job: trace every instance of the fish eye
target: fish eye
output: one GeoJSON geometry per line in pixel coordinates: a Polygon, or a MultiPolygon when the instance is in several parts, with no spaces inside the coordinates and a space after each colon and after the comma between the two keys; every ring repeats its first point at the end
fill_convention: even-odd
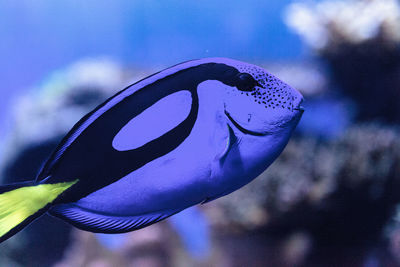
{"type": "Polygon", "coordinates": [[[250,91],[254,90],[254,87],[259,84],[258,83],[250,74],[246,73],[240,73],[236,75],[237,80],[236,81],[236,86],[239,90],[244,91],[250,91]]]}

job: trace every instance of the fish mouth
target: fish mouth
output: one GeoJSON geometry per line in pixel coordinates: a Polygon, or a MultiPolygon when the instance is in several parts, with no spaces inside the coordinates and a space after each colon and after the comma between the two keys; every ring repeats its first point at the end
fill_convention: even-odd
{"type": "Polygon", "coordinates": [[[293,110],[297,111],[301,114],[303,114],[305,110],[304,106],[302,106],[303,101],[304,103],[304,98],[302,97],[296,108],[293,108],[293,110]]]}
{"type": "Polygon", "coordinates": [[[304,107],[300,105],[299,107],[292,109],[299,112],[302,114],[304,113],[305,109],[304,107]]]}
{"type": "Polygon", "coordinates": [[[255,136],[265,136],[270,134],[269,132],[263,133],[252,131],[247,129],[243,127],[237,122],[232,118],[228,111],[224,110],[225,115],[226,115],[232,124],[240,131],[245,134],[247,134],[255,136]]]}

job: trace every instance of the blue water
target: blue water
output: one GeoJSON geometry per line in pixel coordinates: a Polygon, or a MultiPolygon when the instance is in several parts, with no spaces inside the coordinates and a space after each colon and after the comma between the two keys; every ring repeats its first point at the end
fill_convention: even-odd
{"type": "Polygon", "coordinates": [[[192,258],[197,259],[205,259],[210,256],[211,244],[211,239],[208,219],[198,207],[194,206],[187,209],[169,218],[169,222],[173,228],[178,234],[186,251],[187,251],[192,258]]]}

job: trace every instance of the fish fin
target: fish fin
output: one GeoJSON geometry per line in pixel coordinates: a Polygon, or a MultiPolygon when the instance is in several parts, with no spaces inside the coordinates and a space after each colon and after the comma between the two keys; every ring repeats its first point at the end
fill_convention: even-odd
{"type": "Polygon", "coordinates": [[[0,186],[0,194],[2,194],[6,192],[11,191],[15,189],[22,188],[20,187],[34,186],[35,184],[35,182],[33,181],[27,181],[25,182],[21,182],[0,186]]]}
{"type": "Polygon", "coordinates": [[[80,229],[92,232],[101,233],[123,233],[140,229],[165,219],[181,211],[183,209],[170,210],[146,214],[129,216],[113,216],[99,213],[84,209],[74,204],[62,204],[52,207],[49,212],[49,213],[67,222],[80,229]]]}
{"type": "Polygon", "coordinates": [[[216,158],[222,165],[226,157],[233,145],[236,141],[236,137],[231,127],[227,123],[227,133],[222,151],[219,154],[218,153],[216,158]]]}
{"type": "Polygon", "coordinates": [[[51,184],[32,185],[32,183],[23,183],[1,186],[0,189],[0,242],[4,241],[21,230],[35,219],[47,211],[53,201],[62,193],[77,181],[72,182],[51,184]]]}

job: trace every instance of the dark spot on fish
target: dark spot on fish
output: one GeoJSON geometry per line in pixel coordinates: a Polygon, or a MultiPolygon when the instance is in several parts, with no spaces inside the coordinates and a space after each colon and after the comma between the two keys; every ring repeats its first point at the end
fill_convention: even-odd
{"type": "Polygon", "coordinates": [[[256,85],[257,87],[258,83],[253,77],[253,76],[247,73],[239,73],[236,75],[236,79],[235,83],[237,88],[242,91],[253,91],[255,87],[256,85]]]}

